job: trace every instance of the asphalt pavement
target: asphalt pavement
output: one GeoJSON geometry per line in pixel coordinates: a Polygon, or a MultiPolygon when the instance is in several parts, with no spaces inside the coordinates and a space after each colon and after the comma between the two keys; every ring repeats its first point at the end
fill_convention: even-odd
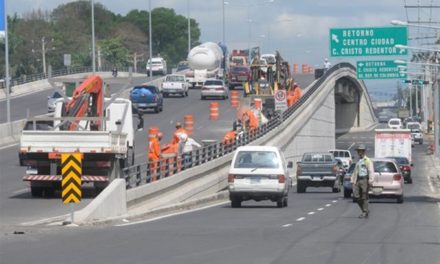
{"type": "MultiPolygon", "coordinates": [[[[146,162],[147,141],[147,134],[150,127],[159,127],[164,133],[162,144],[169,142],[175,129],[174,125],[176,121],[183,122],[184,115],[191,114],[194,118],[194,132],[191,136],[200,143],[204,139],[221,140],[226,131],[231,130],[233,121],[236,117],[236,110],[230,107],[229,100],[200,100],[200,89],[190,89],[188,97],[183,98],[179,96],[164,98],[164,111],[157,114],[152,111],[144,114],[144,130],[136,133],[135,138],[135,151],[136,163],[146,162]],[[215,121],[209,120],[209,103],[213,101],[219,102],[220,118],[215,121]]],[[[67,215],[70,211],[69,206],[64,206],[59,198],[37,198],[31,197],[29,185],[21,180],[25,173],[25,168],[18,165],[18,145],[0,147],[0,203],[0,232],[10,232],[23,223],[36,224],[39,220],[67,215]]],[[[30,104],[32,100],[41,99],[38,109],[33,114],[46,111],[47,98],[45,94],[51,91],[46,91],[16,98],[24,105],[30,104]]],[[[85,186],[83,190],[84,195],[80,204],[74,208],[79,209],[90,203],[96,194],[91,186],[85,186]]],[[[299,75],[295,78],[301,87],[306,87],[314,80],[312,75],[299,75]]],[[[118,83],[114,81],[111,84],[112,93],[120,90],[123,86],[123,82],[118,83]]],[[[133,122],[137,122],[136,115],[133,122]]],[[[140,78],[139,83],[144,82],[140,78]]]]}
{"type": "MultiPolygon", "coordinates": [[[[328,188],[309,188],[305,194],[297,194],[294,187],[289,194],[289,208],[277,208],[274,202],[244,202],[242,208],[231,208],[228,203],[223,203],[204,209],[140,223],[120,223],[124,225],[92,227],[48,227],[36,230],[17,230],[17,234],[7,233],[2,235],[0,254],[2,262],[10,264],[27,262],[31,260],[36,263],[64,263],[68,264],[87,263],[168,263],[190,264],[203,263],[291,263],[374,264],[378,263],[397,264],[428,264],[437,263],[440,259],[440,208],[438,171],[431,157],[425,154],[425,145],[416,145],[413,150],[414,167],[413,172],[414,184],[405,184],[405,202],[399,205],[393,200],[370,200],[371,213],[369,219],[357,219],[360,209],[349,199],[342,199],[342,193],[335,194],[328,188]]],[[[373,136],[373,132],[364,134],[369,142],[373,136]]],[[[348,134],[344,138],[359,136],[348,134]]],[[[341,147],[341,137],[336,144],[341,147]]]]}

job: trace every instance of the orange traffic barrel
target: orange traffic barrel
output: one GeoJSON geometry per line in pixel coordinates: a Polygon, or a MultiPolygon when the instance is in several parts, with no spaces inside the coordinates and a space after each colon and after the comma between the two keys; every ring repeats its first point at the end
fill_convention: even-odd
{"type": "Polygon", "coordinates": [[[193,116],[191,115],[185,115],[184,118],[184,128],[187,132],[188,134],[192,134],[193,132],[194,125],[193,116]]]}
{"type": "Polygon", "coordinates": [[[256,109],[261,110],[262,110],[262,102],[261,98],[254,98],[254,104],[256,109]]]}
{"type": "Polygon", "coordinates": [[[210,120],[218,120],[219,116],[219,104],[216,102],[211,102],[210,105],[210,120]]]}
{"type": "Polygon", "coordinates": [[[298,73],[299,71],[299,65],[298,64],[294,64],[293,71],[293,73],[298,73]]]}
{"type": "Polygon", "coordinates": [[[149,134],[148,132],[149,136],[147,137],[151,138],[156,137],[156,136],[159,132],[159,128],[157,127],[150,127],[149,130],[149,134]]]}
{"type": "Polygon", "coordinates": [[[314,71],[312,66],[308,65],[306,66],[308,66],[308,70],[307,70],[309,74],[313,72],[314,71]]]}
{"type": "Polygon", "coordinates": [[[306,64],[302,64],[302,73],[307,73],[307,71],[308,69],[306,64]]]}
{"type": "Polygon", "coordinates": [[[239,106],[239,92],[234,90],[230,92],[230,99],[231,107],[236,108],[240,107],[239,106]]]}

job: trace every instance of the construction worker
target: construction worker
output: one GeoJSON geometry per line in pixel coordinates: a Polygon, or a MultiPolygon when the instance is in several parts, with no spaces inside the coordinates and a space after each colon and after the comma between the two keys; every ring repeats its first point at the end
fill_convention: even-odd
{"type": "Polygon", "coordinates": [[[295,102],[295,98],[296,100],[295,96],[294,89],[293,87],[289,87],[288,91],[287,92],[287,103],[288,107],[291,107],[295,102]]]}
{"type": "Polygon", "coordinates": [[[247,110],[243,115],[243,120],[246,129],[253,132],[259,125],[258,117],[256,116],[252,110],[247,110]]]}
{"type": "Polygon", "coordinates": [[[363,213],[358,218],[368,218],[369,211],[368,206],[368,192],[369,186],[373,184],[374,180],[374,173],[373,162],[365,155],[366,149],[365,144],[360,144],[356,150],[360,158],[356,165],[351,178],[351,182],[353,185],[353,196],[363,213]]]}
{"type": "Polygon", "coordinates": [[[234,122],[233,126],[233,130],[226,132],[226,133],[223,138],[222,143],[222,144],[227,145],[234,144],[238,135],[242,132],[242,125],[240,120],[238,120],[234,122]]]}
{"type": "Polygon", "coordinates": [[[201,145],[192,138],[187,136],[182,136],[181,141],[182,139],[183,146],[182,157],[184,161],[184,168],[190,168],[192,165],[192,152],[194,151],[194,147],[199,148],[201,148],[201,145]]]}
{"type": "Polygon", "coordinates": [[[148,152],[148,159],[150,167],[150,181],[152,182],[157,180],[158,169],[158,165],[160,160],[161,152],[160,142],[163,137],[163,133],[159,131],[156,135],[151,137],[149,141],[148,152]]]}
{"type": "Polygon", "coordinates": [[[302,90],[300,86],[295,82],[293,86],[294,88],[293,94],[294,94],[295,99],[294,103],[295,103],[301,98],[302,94],[302,90]]]}
{"type": "Polygon", "coordinates": [[[175,126],[176,128],[176,130],[173,135],[172,142],[171,140],[170,144],[179,144],[181,142],[181,138],[185,136],[184,135],[188,136],[188,135],[187,131],[183,128],[181,123],[180,122],[176,122],[175,126]]]}

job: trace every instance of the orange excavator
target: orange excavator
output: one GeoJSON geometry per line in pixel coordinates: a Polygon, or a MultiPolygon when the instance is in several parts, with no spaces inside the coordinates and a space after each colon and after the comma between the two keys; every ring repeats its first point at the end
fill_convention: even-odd
{"type": "MultiPolygon", "coordinates": [[[[63,130],[76,130],[79,124],[80,118],[85,116],[94,117],[103,117],[103,81],[101,77],[96,75],[93,75],[88,77],[85,81],[74,90],[71,100],[65,103],[64,102],[62,116],[65,117],[72,117],[79,118],[74,121],[68,121],[60,128],[63,130]]],[[[90,126],[90,130],[100,130],[102,125],[100,120],[96,121],[91,121],[90,126]]]]}

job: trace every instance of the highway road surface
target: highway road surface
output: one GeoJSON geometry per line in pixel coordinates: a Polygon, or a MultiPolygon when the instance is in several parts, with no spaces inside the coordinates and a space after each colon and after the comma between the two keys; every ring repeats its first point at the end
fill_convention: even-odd
{"type": "MultiPolygon", "coordinates": [[[[135,138],[136,144],[135,148],[136,162],[146,162],[146,156],[148,127],[157,126],[164,132],[163,144],[169,142],[175,129],[174,125],[176,121],[183,121],[184,114],[192,114],[194,118],[194,132],[192,137],[200,142],[204,139],[213,139],[220,140],[227,130],[231,130],[236,110],[230,107],[229,100],[214,100],[219,103],[220,118],[216,121],[209,120],[209,103],[213,100],[200,100],[200,89],[190,89],[188,97],[182,98],[178,96],[164,99],[164,111],[157,114],[152,111],[144,114],[145,126],[144,131],[137,132],[135,138]]],[[[15,225],[24,223],[33,224],[40,220],[64,215],[69,213],[70,207],[62,204],[60,198],[35,198],[31,197],[29,185],[21,180],[25,173],[25,168],[18,165],[18,145],[0,148],[0,198],[0,231],[5,230],[9,231],[15,225]]],[[[31,101],[33,97],[43,99],[36,110],[42,112],[46,111],[46,92],[41,92],[28,97],[20,97],[16,99],[25,105],[31,101]]],[[[86,206],[96,195],[92,187],[85,185],[83,199],[77,209],[86,206]]],[[[299,75],[294,77],[300,85],[305,88],[313,81],[313,75],[299,75]]],[[[118,90],[118,86],[113,83],[112,92],[118,90]]]]}
{"type": "MultiPolygon", "coordinates": [[[[212,264],[237,263],[243,264],[260,263],[290,263],[313,264],[320,263],[343,264],[425,264],[440,263],[440,231],[439,183],[430,177],[437,173],[431,166],[425,153],[425,145],[414,147],[414,168],[413,172],[414,184],[405,184],[405,202],[399,205],[393,200],[371,200],[370,205],[371,213],[369,219],[358,219],[359,209],[350,199],[342,199],[342,193],[335,194],[328,188],[310,188],[305,194],[297,194],[294,187],[289,194],[289,208],[276,208],[275,204],[270,202],[244,202],[242,208],[231,208],[228,203],[222,203],[205,209],[158,219],[152,221],[100,227],[49,227],[37,230],[16,229],[17,234],[8,233],[2,234],[0,254],[2,263],[15,264],[29,262],[51,264],[63,263],[67,264],[88,263],[100,264],[115,263],[150,263],[185,264],[208,263],[212,264]]],[[[349,134],[338,138],[337,145],[342,147],[351,145],[349,139],[364,137],[365,142],[372,142],[373,133],[349,134]]]]}

